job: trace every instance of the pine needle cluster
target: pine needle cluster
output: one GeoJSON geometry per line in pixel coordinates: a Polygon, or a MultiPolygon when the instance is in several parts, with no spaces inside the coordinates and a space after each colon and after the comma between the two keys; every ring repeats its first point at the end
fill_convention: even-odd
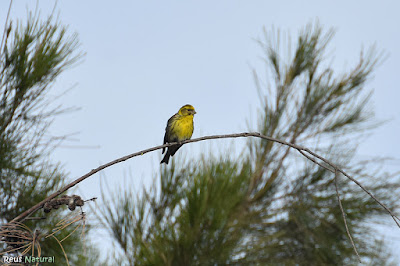
{"type": "Polygon", "coordinates": [[[76,34],[67,34],[67,28],[54,21],[51,16],[44,21],[40,19],[38,14],[29,14],[27,22],[8,23],[0,50],[0,209],[0,251],[1,257],[5,254],[41,256],[54,256],[60,264],[64,260],[64,252],[71,254],[68,261],[76,264],[89,262],[88,258],[83,254],[84,245],[80,234],[69,234],[74,231],[74,226],[65,227],[64,230],[58,230],[68,219],[65,212],[52,212],[50,216],[39,211],[22,224],[12,225],[7,225],[12,219],[62,186],[67,176],[57,163],[51,162],[49,156],[59,140],[48,135],[48,129],[55,116],[69,110],[55,104],[54,98],[49,97],[48,93],[57,77],[66,69],[78,61],[82,54],[78,50],[79,43],[76,34]],[[60,247],[58,239],[61,240],[68,236],[60,247]],[[50,233],[52,237],[46,238],[50,233]],[[58,232],[53,234],[53,229],[58,232]]]}

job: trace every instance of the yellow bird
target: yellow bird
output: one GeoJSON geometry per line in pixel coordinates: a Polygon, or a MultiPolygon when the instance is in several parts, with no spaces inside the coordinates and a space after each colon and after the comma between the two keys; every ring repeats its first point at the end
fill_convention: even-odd
{"type": "MultiPolygon", "coordinates": [[[[187,104],[181,107],[177,113],[175,114],[168,120],[165,132],[164,139],[164,144],[169,143],[182,141],[187,140],[191,138],[193,133],[194,127],[193,117],[196,112],[192,105],[187,104]]],[[[177,145],[169,146],[166,153],[160,164],[164,163],[168,164],[169,158],[175,154],[178,149],[183,145],[178,143],[177,145]]],[[[162,153],[164,154],[166,148],[163,148],[162,153]]]]}

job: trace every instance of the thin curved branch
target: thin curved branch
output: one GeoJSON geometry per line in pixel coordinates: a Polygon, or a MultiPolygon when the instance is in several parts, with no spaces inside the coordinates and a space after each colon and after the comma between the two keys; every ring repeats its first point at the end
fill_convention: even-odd
{"type": "Polygon", "coordinates": [[[256,132],[245,132],[236,134],[216,135],[206,136],[180,142],[175,142],[157,146],[137,152],[127,155],[100,166],[92,170],[86,174],[80,177],[49,196],[29,209],[22,213],[11,221],[10,223],[17,222],[22,222],[27,217],[43,207],[45,203],[58,196],[87,178],[115,164],[125,161],[134,157],[177,144],[183,144],[196,142],[213,139],[248,137],[255,137],[282,144],[297,150],[308,159],[333,173],[339,172],[356,184],[381,206],[389,213],[400,228],[400,223],[399,225],[400,218],[394,214],[391,210],[382,203],[370,192],[356,180],[347,174],[346,172],[330,161],[304,147],[291,143],[285,141],[262,135],[256,132]],[[316,158],[322,161],[331,167],[325,166],[317,161],[316,158]]]}
{"type": "Polygon", "coordinates": [[[339,174],[337,170],[335,172],[335,177],[334,177],[336,193],[338,201],[342,215],[346,231],[347,234],[351,242],[353,249],[355,252],[357,256],[360,263],[362,263],[361,260],[360,256],[358,252],[352,237],[347,224],[346,215],[343,208],[339,193],[338,184],[337,185],[338,181],[337,182],[338,176],[339,174]]]}

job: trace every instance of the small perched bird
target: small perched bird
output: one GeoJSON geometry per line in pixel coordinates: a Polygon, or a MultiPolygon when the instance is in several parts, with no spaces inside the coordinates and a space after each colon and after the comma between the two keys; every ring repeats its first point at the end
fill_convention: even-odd
{"type": "MultiPolygon", "coordinates": [[[[194,127],[193,118],[196,113],[195,108],[191,105],[188,104],[181,107],[177,113],[175,114],[168,120],[165,132],[164,138],[164,142],[163,144],[182,141],[190,139],[193,133],[194,127]]],[[[175,154],[178,149],[182,146],[182,144],[179,144],[168,147],[165,155],[160,164],[164,163],[168,164],[169,158],[175,154]]],[[[166,148],[163,148],[162,153],[164,154],[166,148]]]]}

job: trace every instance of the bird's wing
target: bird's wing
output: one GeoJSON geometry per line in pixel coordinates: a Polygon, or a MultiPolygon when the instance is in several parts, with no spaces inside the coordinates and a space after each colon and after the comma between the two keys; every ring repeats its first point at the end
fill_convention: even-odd
{"type": "MultiPolygon", "coordinates": [[[[176,114],[174,115],[168,120],[167,125],[165,131],[164,139],[163,144],[165,144],[171,141],[170,138],[171,131],[172,129],[172,124],[174,119],[176,115],[176,114]]],[[[164,147],[162,150],[162,154],[164,154],[166,148],[164,147]]]]}
{"type": "MultiPolygon", "coordinates": [[[[163,144],[166,144],[167,142],[168,137],[167,136],[167,129],[164,136],[164,139],[163,144]]],[[[162,150],[162,154],[164,154],[166,148],[164,147],[162,150]]]]}

